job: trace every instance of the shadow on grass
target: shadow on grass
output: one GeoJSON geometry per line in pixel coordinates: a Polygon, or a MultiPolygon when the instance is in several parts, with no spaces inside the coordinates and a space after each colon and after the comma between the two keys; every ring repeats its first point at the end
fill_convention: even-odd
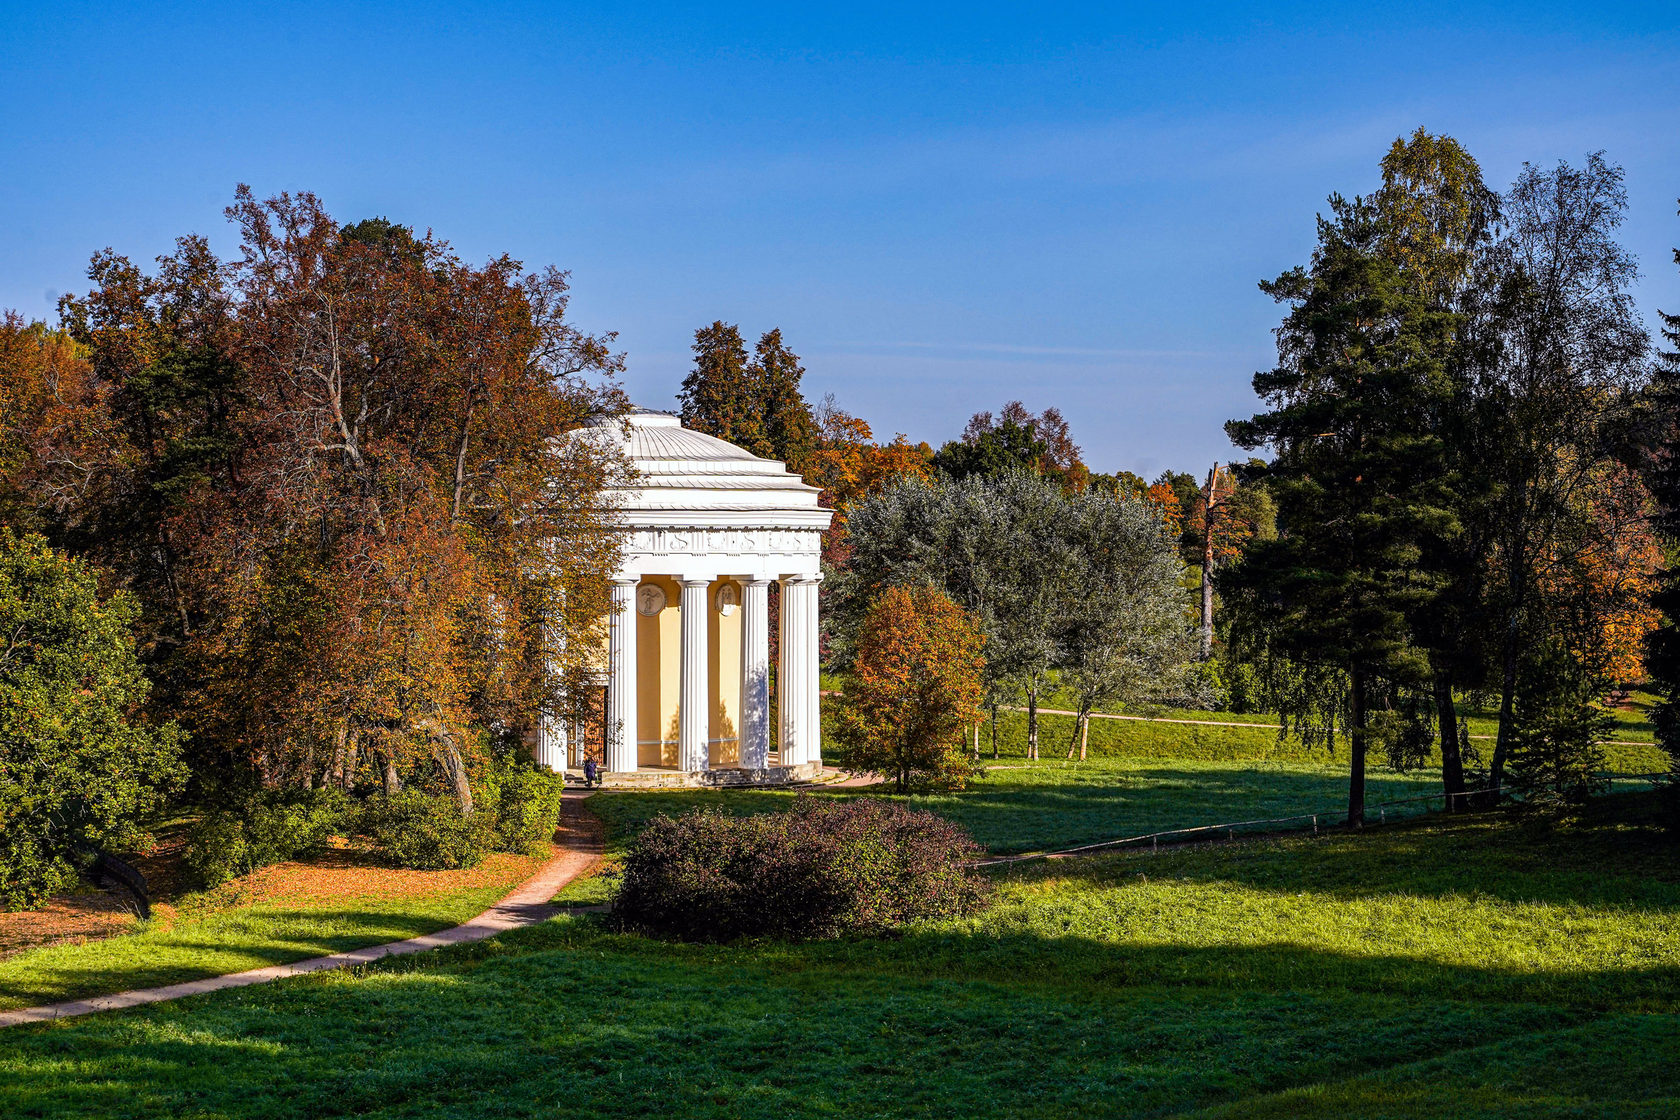
{"type": "MultiPolygon", "coordinates": [[[[1177,766],[1141,761],[1130,764],[1114,760],[1064,765],[1054,759],[1026,770],[996,770],[964,792],[909,795],[907,803],[934,811],[964,826],[988,851],[1003,854],[1070,846],[1149,832],[1266,817],[1321,812],[1327,823],[1344,813],[1346,776],[1337,769],[1303,764],[1223,763],[1177,766]]],[[[769,812],[785,808],[795,795],[789,791],[615,793],[592,799],[590,808],[608,824],[610,851],[619,852],[646,820],[659,813],[675,815],[703,807],[731,813],[769,812]]],[[[1434,790],[1431,777],[1372,774],[1370,785],[1372,803],[1391,797],[1414,797],[1434,790]]],[[[817,797],[899,797],[888,788],[811,793],[817,797]]],[[[1424,812],[1427,805],[1418,803],[1394,813],[1424,812]]]]}
{"type": "Polygon", "coordinates": [[[1587,1026],[1497,1040],[1488,1045],[1368,1074],[1223,1105],[1195,1114],[1208,1120],[1240,1117],[1246,1120],[1365,1117],[1430,1118],[1449,1116],[1502,1117],[1581,1116],[1668,1118],[1680,1114],[1680,1032],[1670,1016],[1607,1016],[1587,1026]]]}
{"type": "MultiPolygon", "coordinates": [[[[251,920],[258,930],[254,936],[235,941],[225,938],[161,935],[114,938],[94,946],[76,946],[73,966],[55,967],[47,949],[10,975],[0,974],[0,1010],[170,984],[290,962],[415,937],[455,925],[454,921],[431,916],[352,911],[299,910],[265,910],[251,920]]],[[[242,922],[236,917],[222,920],[220,929],[237,928],[242,922]]]]}
{"type": "MultiPolygon", "coordinates": [[[[915,933],[899,940],[802,945],[686,946],[608,934],[590,920],[564,919],[486,943],[370,967],[0,1036],[0,1111],[8,1115],[445,1115],[650,1115],[756,1117],[831,1115],[1133,1116],[1226,1105],[1319,1083],[1346,1080],[1462,1052],[1455,1077],[1475,1078],[1477,1049],[1503,1042],[1520,1055],[1533,1038],[1592,1025],[1591,1009],[1541,1006],[1486,969],[1421,970],[1416,962],[1277,947],[1247,951],[1057,943],[1056,939],[915,933]]],[[[1584,1101],[1637,1098],[1639,1091],[1606,1079],[1625,1059],[1622,1034],[1579,1030],[1591,1058],[1573,1082],[1567,1066],[1553,1073],[1584,1101]]],[[[1680,1048],[1680,1023],[1664,1015],[1641,1027],[1646,1045],[1668,1055],[1680,1048]]],[[[1601,973],[1570,978],[1584,992],[1612,979],[1601,973]]],[[[1644,986],[1673,991],[1673,973],[1641,979],[1644,986]]]]}

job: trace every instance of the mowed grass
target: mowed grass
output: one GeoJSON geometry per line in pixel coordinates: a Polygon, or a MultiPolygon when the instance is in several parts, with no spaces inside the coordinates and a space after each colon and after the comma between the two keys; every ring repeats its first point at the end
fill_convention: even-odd
{"type": "MultiPolygon", "coordinates": [[[[1126,718],[1093,718],[1089,724],[1088,751],[1097,758],[1159,758],[1217,762],[1254,761],[1287,762],[1345,767],[1349,747],[1340,741],[1333,752],[1317,745],[1309,746],[1293,735],[1278,733],[1275,715],[1171,710],[1134,713],[1126,718]]],[[[1612,711],[1617,724],[1602,747],[1608,771],[1623,774],[1642,774],[1668,770],[1672,761],[1654,742],[1648,719],[1649,696],[1635,696],[1635,708],[1612,711]]],[[[1046,761],[1064,759],[1075,736],[1077,723],[1072,716],[1040,713],[1040,757],[1046,761]]],[[[1002,711],[997,728],[1001,761],[1017,760],[1025,755],[1027,715],[1020,711],[1002,711]]],[[[1473,746],[1485,761],[1492,751],[1496,719],[1466,710],[1473,746]]],[[[825,738],[824,759],[844,765],[845,755],[831,729],[825,738]]],[[[991,730],[989,722],[982,726],[981,744],[984,760],[991,761],[991,730]]],[[[1439,768],[1439,751],[1433,748],[1428,765],[1439,768]]],[[[1372,770],[1382,769],[1383,757],[1371,758],[1372,770]]],[[[829,697],[824,706],[838,703],[829,697]]]]}
{"type": "MultiPolygon", "coordinates": [[[[1345,766],[1291,763],[1101,758],[1084,762],[1008,760],[997,765],[987,761],[987,773],[961,792],[893,795],[882,790],[815,792],[814,797],[892,797],[959,822],[989,852],[1004,854],[1047,850],[1179,828],[1319,812],[1328,826],[1345,816],[1347,776],[1345,766]]],[[[776,790],[608,792],[591,799],[590,808],[608,824],[609,856],[619,856],[643,823],[658,813],[676,815],[702,806],[736,814],[787,809],[796,793],[776,790]]],[[[1368,779],[1369,802],[1421,797],[1439,789],[1439,775],[1428,770],[1405,774],[1373,772],[1368,779]]],[[[1385,811],[1402,815],[1424,811],[1422,802],[1385,811]]]]}
{"type": "Polygon", "coordinates": [[[466,872],[401,872],[375,866],[321,869],[310,864],[282,865],[208,893],[188,896],[176,906],[162,906],[133,932],[79,944],[63,944],[26,951],[0,961],[0,1010],[241,971],[412,937],[455,925],[487,909],[540,866],[541,860],[499,855],[466,872]]]}
{"type": "Polygon", "coordinates": [[[1594,804],[1583,821],[1564,825],[1499,816],[1432,818],[1367,832],[1016,865],[998,873],[997,905],[973,918],[915,926],[896,939],[694,947],[611,933],[597,917],[563,918],[479,946],[0,1035],[0,1116],[260,1116],[1103,1117],[1146,1116],[1668,1116],[1680,1112],[1680,848],[1658,824],[1653,795],[1619,795],[1594,804]]]}

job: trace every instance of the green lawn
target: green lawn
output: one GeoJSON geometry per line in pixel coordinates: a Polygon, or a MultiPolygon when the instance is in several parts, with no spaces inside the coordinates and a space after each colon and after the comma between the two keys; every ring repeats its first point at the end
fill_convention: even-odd
{"type": "MultiPolygon", "coordinates": [[[[1276,728],[1263,725],[1276,721],[1273,715],[1237,715],[1229,713],[1165,710],[1150,713],[1156,720],[1092,719],[1089,730],[1089,750],[1095,756],[1188,759],[1215,761],[1280,761],[1345,765],[1347,746],[1339,743],[1334,756],[1323,747],[1309,747],[1293,736],[1280,736],[1276,728]],[[1261,726],[1231,726],[1227,724],[1257,724],[1261,726]],[[1201,720],[1208,723],[1175,722],[1201,720]]],[[[1647,773],[1670,768],[1668,756],[1655,745],[1647,725],[1638,713],[1618,712],[1619,722],[1612,741],[1603,747],[1609,769],[1619,773],[1647,773]]],[[[1046,760],[1065,757],[1076,730],[1074,717],[1040,714],[1040,755],[1046,760]]],[[[1000,754],[1007,758],[1023,756],[1026,742],[1026,713],[1009,710],[1000,714],[999,727],[1000,754]]],[[[1493,735],[1497,725],[1491,717],[1469,715],[1470,731],[1475,735],[1493,735]]],[[[982,753],[990,758],[990,724],[982,728],[982,753]]],[[[1490,740],[1475,740],[1474,744],[1486,758],[1493,748],[1490,740]]],[[[825,757],[844,758],[839,749],[829,750],[833,735],[825,740],[825,757]]],[[[1432,765],[1439,765],[1438,750],[1432,757],[1432,765]]]]}
{"type": "MultiPolygon", "coordinates": [[[[1102,758],[1085,762],[1005,760],[962,792],[911,795],[902,801],[937,812],[963,825],[979,843],[996,854],[1045,850],[1189,826],[1322,812],[1328,825],[1345,815],[1347,777],[1344,766],[1286,763],[1102,758]]],[[[608,824],[609,855],[619,855],[642,822],[658,813],[677,814],[702,805],[739,813],[785,809],[795,794],[776,790],[609,792],[592,798],[591,809],[608,824]]],[[[1438,791],[1439,774],[1423,770],[1412,774],[1372,773],[1368,781],[1368,801],[1410,798],[1438,791]]],[[[871,792],[813,794],[824,797],[893,795],[871,792]]],[[[1423,804],[1394,808],[1400,814],[1423,811],[1423,804]]]]}
{"type": "MultiPolygon", "coordinates": [[[[534,863],[507,859],[509,874],[484,874],[485,885],[393,895],[374,890],[362,894],[276,902],[240,902],[233,890],[186,898],[179,908],[163,908],[135,932],[80,944],[64,944],[26,951],[0,962],[0,1010],[235,972],[409,938],[459,924],[491,906],[528,875],[534,863]]],[[[373,867],[368,876],[375,881],[385,872],[373,867]]]]}
{"type": "Polygon", "coordinates": [[[1010,1117],[1213,1116],[1432,1117],[1673,1116],[1680,1106],[1680,849],[1656,824],[1651,795],[1622,795],[1595,803],[1584,821],[1565,827],[1491,817],[1434,818],[1363,833],[1015,866],[1000,874],[997,906],[977,918],[916,926],[897,939],[692,947],[609,933],[595,917],[563,918],[474,947],[0,1035],[0,1116],[335,1116],[1010,1117]]]}

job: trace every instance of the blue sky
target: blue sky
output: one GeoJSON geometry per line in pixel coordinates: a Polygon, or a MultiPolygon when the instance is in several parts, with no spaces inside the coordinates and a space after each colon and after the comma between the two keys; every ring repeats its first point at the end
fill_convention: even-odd
{"type": "Polygon", "coordinates": [[[1641,309],[1680,310],[1680,275],[1668,255],[1680,238],[1680,16],[1673,4],[1353,5],[432,5],[17,5],[0,3],[0,305],[45,317],[57,293],[83,289],[86,257],[106,245],[145,261],[191,230],[232,251],[221,210],[241,180],[261,193],[313,189],[342,220],[378,215],[437,231],[471,259],[500,253],[573,270],[575,319],[589,330],[617,330],[630,362],[626,384],[640,404],[669,408],[687,365],[693,328],[722,317],[752,336],[776,325],[805,360],[812,401],[829,392],[884,433],[938,442],[957,435],[970,413],[1017,396],[1033,408],[1061,406],[1096,469],[1199,469],[1230,454],[1220,423],[1252,411],[1251,372],[1270,364],[1277,311],[1255,283],[1305,259],[1325,195],[1370,190],[1386,145],[1418,124],[1459,137],[1500,187],[1521,168],[1602,149],[1626,168],[1631,210],[1623,234],[1643,266],[1641,309]]]}

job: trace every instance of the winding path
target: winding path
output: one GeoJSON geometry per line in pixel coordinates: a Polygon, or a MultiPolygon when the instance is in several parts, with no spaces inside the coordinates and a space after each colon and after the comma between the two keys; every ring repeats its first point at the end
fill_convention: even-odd
{"type": "Polygon", "coordinates": [[[560,911],[550,901],[561,888],[599,863],[604,849],[604,830],[597,819],[580,805],[593,791],[569,790],[564,795],[561,820],[556,839],[562,850],[532,877],[492,907],[464,924],[415,938],[241,972],[149,988],[0,1012],[0,1028],[51,1021],[98,1012],[167,1001],[194,995],[257,984],[455,945],[485,940],[503,932],[544,921],[560,911]]]}

